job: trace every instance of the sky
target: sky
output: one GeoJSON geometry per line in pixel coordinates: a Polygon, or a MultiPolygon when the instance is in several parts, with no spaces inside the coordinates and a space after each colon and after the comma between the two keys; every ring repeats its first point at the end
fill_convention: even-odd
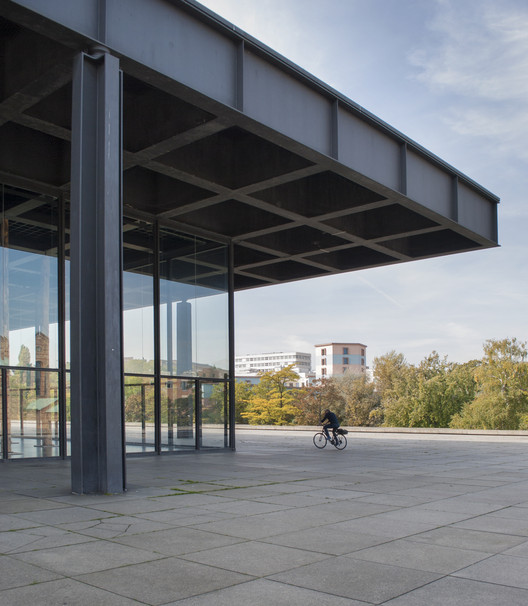
{"type": "Polygon", "coordinates": [[[236,355],[273,351],[297,351],[314,353],[314,345],[332,342],[359,342],[367,345],[367,364],[393,350],[404,355],[408,362],[415,365],[434,351],[456,363],[482,357],[485,340],[514,338],[528,342],[528,201],[528,4],[527,0],[287,0],[201,0],[203,4],[388,123],[501,198],[498,217],[500,247],[240,292],[236,296],[236,355]]]}

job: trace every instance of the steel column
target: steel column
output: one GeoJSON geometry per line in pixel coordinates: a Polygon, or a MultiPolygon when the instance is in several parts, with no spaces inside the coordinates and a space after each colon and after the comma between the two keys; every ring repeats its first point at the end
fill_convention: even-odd
{"type": "Polygon", "coordinates": [[[121,75],[118,59],[105,52],[99,52],[95,57],[82,53],[75,58],[73,76],[71,209],[71,368],[72,463],[71,468],[72,488],[75,493],[115,493],[124,491],[125,468],[123,455],[122,386],[122,299],[121,288],[122,256],[121,75]]]}
{"type": "Polygon", "coordinates": [[[229,445],[231,449],[236,450],[235,427],[236,418],[235,411],[236,404],[235,371],[235,318],[234,295],[234,246],[232,241],[228,250],[228,345],[229,367],[229,445]]]}

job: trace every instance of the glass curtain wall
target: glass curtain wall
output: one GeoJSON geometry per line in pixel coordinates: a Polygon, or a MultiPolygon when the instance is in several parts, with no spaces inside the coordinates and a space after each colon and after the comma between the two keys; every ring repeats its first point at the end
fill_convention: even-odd
{"type": "MultiPolygon", "coordinates": [[[[224,447],[228,445],[229,324],[228,319],[228,246],[140,220],[125,218],[123,225],[123,286],[124,404],[126,448],[128,453],[157,453],[198,448],[224,447]]],[[[2,399],[0,409],[0,454],[2,458],[64,457],[70,455],[70,423],[69,222],[68,207],[61,199],[24,190],[10,185],[0,184],[0,388],[2,399]]]]}
{"type": "Polygon", "coordinates": [[[134,220],[124,219],[124,335],[126,452],[156,452],[227,446],[228,433],[226,401],[229,367],[228,326],[228,246],[164,227],[134,220]],[[221,437],[203,440],[204,431],[214,430],[221,437]],[[213,393],[220,403],[212,405],[213,393]],[[209,413],[214,407],[215,414],[209,413]]]}
{"type": "Polygon", "coordinates": [[[58,199],[0,183],[1,213],[0,281],[0,364],[2,371],[2,458],[11,458],[60,456],[61,452],[59,413],[61,406],[59,359],[62,355],[59,333],[59,253],[61,238],[60,204],[58,199]]]}

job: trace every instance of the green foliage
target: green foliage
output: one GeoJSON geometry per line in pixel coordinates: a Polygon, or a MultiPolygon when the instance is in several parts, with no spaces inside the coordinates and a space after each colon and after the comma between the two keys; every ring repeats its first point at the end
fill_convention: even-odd
{"type": "Polygon", "coordinates": [[[295,397],[294,402],[298,412],[295,420],[297,424],[306,425],[319,425],[322,418],[324,410],[328,408],[333,410],[340,419],[343,419],[345,411],[345,403],[338,391],[336,387],[336,382],[332,379],[324,379],[316,384],[299,389],[294,393],[295,397]]]}
{"type": "Polygon", "coordinates": [[[475,369],[475,378],[477,394],[474,400],[466,405],[460,412],[453,417],[450,426],[454,428],[469,428],[514,430],[526,428],[528,419],[528,369],[526,344],[509,338],[501,340],[487,340],[484,346],[484,356],[481,365],[475,369]]]}
{"type": "Polygon", "coordinates": [[[411,427],[448,427],[453,416],[461,411],[464,405],[473,400],[475,393],[475,383],[473,377],[474,362],[462,365],[449,363],[446,358],[441,358],[437,352],[433,352],[416,367],[408,364],[393,372],[389,386],[383,394],[384,426],[411,427]]]}
{"type": "Polygon", "coordinates": [[[335,384],[337,392],[344,403],[344,413],[341,418],[343,424],[351,426],[367,426],[379,424],[380,395],[376,392],[374,383],[368,381],[366,375],[355,375],[350,373],[335,379],[335,384]]]}
{"type": "Polygon", "coordinates": [[[392,351],[387,354],[375,358],[373,362],[374,369],[373,374],[375,387],[377,392],[382,400],[389,396],[395,385],[395,383],[400,377],[402,371],[408,367],[403,354],[392,351]]]}
{"type": "Polygon", "coordinates": [[[253,386],[242,381],[236,381],[235,386],[235,423],[248,423],[248,420],[241,415],[247,410],[253,394],[253,386]]]}
{"type": "Polygon", "coordinates": [[[18,365],[22,367],[27,367],[31,366],[31,356],[29,348],[26,345],[22,344],[20,350],[18,358],[18,365]]]}

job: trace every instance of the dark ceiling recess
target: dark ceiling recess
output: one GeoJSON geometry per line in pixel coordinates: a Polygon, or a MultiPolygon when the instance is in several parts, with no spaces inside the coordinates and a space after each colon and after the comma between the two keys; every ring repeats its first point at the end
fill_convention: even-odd
{"type": "MultiPolygon", "coordinates": [[[[422,183],[428,178],[415,167],[436,161],[414,148],[414,163],[393,189],[339,161],[338,152],[342,147],[356,159],[370,153],[371,173],[375,175],[377,162],[382,162],[371,149],[356,149],[358,138],[341,147],[335,142],[334,157],[303,144],[229,105],[218,102],[123,55],[119,59],[123,74],[123,198],[126,227],[124,236],[125,258],[128,269],[151,271],[151,251],[137,249],[144,223],[157,219],[164,225],[221,243],[234,242],[235,289],[244,289],[486,247],[495,244],[458,221],[458,211],[443,208],[437,212],[406,196],[406,178],[422,183]]],[[[90,41],[79,32],[44,26],[41,18],[9,2],[2,4],[0,22],[0,182],[42,195],[69,198],[73,59],[90,41]]],[[[282,72],[285,85],[305,86],[308,76],[274,57],[268,49],[256,49],[257,42],[246,40],[246,60],[259,56],[254,64],[259,70],[268,59],[272,66],[266,77],[282,72]]],[[[364,111],[355,113],[349,103],[350,120],[358,120],[358,134],[371,130],[362,140],[367,147],[381,137],[404,150],[410,143],[364,111]]],[[[12,220],[11,237],[19,239],[21,247],[31,247],[31,230],[45,229],[39,205],[34,205],[12,220]]],[[[217,35],[231,41],[240,34],[211,19],[187,2],[173,2],[173,8],[194,15],[211,36],[207,43],[216,44],[217,35]]],[[[214,267],[219,272],[224,262],[215,250],[203,250],[203,284],[214,284],[214,267]]],[[[328,102],[328,89],[312,80],[307,88],[328,102]]],[[[181,273],[185,275],[188,251],[181,246],[181,273]]],[[[442,165],[442,178],[456,180],[460,178],[442,165]]],[[[258,106],[258,95],[249,89],[243,93],[258,106]]],[[[346,102],[330,99],[329,109],[346,102]]],[[[278,87],[278,96],[289,94],[278,87]]]]}

